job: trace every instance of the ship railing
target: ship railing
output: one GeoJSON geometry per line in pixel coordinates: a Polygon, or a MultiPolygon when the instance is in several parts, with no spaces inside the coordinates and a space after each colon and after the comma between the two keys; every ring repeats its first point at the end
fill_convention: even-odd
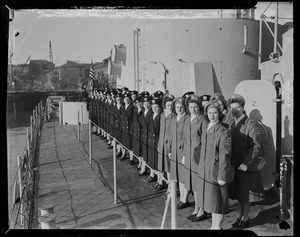
{"type": "Polygon", "coordinates": [[[34,204],[34,196],[36,188],[36,169],[34,168],[36,164],[36,152],[38,148],[41,132],[43,117],[44,109],[41,101],[35,108],[30,118],[30,125],[27,129],[27,136],[24,150],[21,154],[17,156],[17,160],[18,164],[17,171],[9,191],[8,197],[11,198],[9,207],[9,229],[31,229],[33,224],[34,204]]]}

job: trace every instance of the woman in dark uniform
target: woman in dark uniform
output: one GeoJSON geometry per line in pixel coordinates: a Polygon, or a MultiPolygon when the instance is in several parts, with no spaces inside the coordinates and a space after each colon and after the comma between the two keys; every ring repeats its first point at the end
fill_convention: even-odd
{"type": "MultiPolygon", "coordinates": [[[[143,113],[143,104],[142,99],[143,99],[142,95],[138,95],[136,99],[133,102],[134,106],[133,113],[133,121],[131,126],[132,144],[132,151],[135,156],[140,157],[141,157],[141,125],[143,113]]],[[[133,165],[138,162],[134,160],[137,159],[133,156],[129,158],[131,159],[129,165],[133,165]]],[[[141,162],[139,162],[138,170],[140,168],[141,162]]]]}
{"type": "Polygon", "coordinates": [[[197,194],[198,201],[207,213],[212,213],[212,222],[211,229],[221,229],[221,227],[224,215],[229,209],[228,198],[228,185],[227,181],[229,176],[229,168],[232,164],[231,157],[231,132],[221,123],[223,116],[220,106],[217,101],[212,100],[205,106],[205,116],[208,122],[204,123],[201,142],[202,142],[201,149],[201,155],[199,163],[198,180],[198,187],[197,194]],[[217,180],[213,180],[211,176],[211,166],[215,160],[219,160],[219,167],[217,180]]]}
{"type": "Polygon", "coordinates": [[[147,162],[150,168],[150,174],[146,180],[146,183],[150,183],[155,181],[158,179],[155,175],[155,171],[157,170],[158,154],[157,148],[159,136],[160,128],[160,122],[162,110],[162,101],[159,97],[155,97],[151,100],[151,104],[152,110],[153,112],[151,117],[150,124],[148,132],[148,160],[147,162]]]}
{"type": "Polygon", "coordinates": [[[115,136],[114,133],[114,109],[115,105],[114,96],[116,93],[115,89],[114,91],[113,89],[110,94],[109,110],[108,117],[108,128],[110,136],[109,140],[107,144],[109,149],[111,149],[113,148],[112,143],[113,137],[115,136]]]}
{"type": "Polygon", "coordinates": [[[235,177],[233,182],[229,186],[229,198],[238,200],[239,206],[239,218],[231,225],[235,228],[240,229],[248,228],[250,224],[249,213],[252,201],[253,202],[264,200],[264,189],[261,177],[260,171],[255,168],[256,162],[262,154],[260,131],[257,122],[249,118],[244,112],[245,99],[241,95],[235,94],[228,99],[228,104],[234,118],[229,127],[232,135],[232,156],[235,168],[235,177]]]}
{"type": "MultiPolygon", "coordinates": [[[[132,103],[131,98],[130,92],[127,92],[127,90],[124,94],[124,99],[123,97],[124,105],[121,109],[122,125],[122,144],[129,150],[131,150],[132,149],[131,138],[130,130],[133,118],[133,109],[134,107],[132,103]]],[[[121,160],[125,160],[129,156],[127,150],[126,151],[124,147],[122,150],[122,155],[121,160]]]]}
{"type": "MultiPolygon", "coordinates": [[[[121,112],[123,104],[123,96],[121,93],[117,93],[115,96],[115,100],[116,104],[114,107],[114,128],[115,137],[121,144],[122,142],[122,121],[121,112]]],[[[118,158],[121,154],[121,147],[118,143],[117,145],[117,156],[118,158]]]]}
{"type": "Polygon", "coordinates": [[[142,155],[141,153],[143,160],[141,166],[140,172],[137,174],[141,175],[145,175],[147,173],[148,173],[146,169],[146,164],[148,161],[148,130],[150,126],[150,120],[151,122],[153,112],[151,108],[151,103],[152,97],[145,94],[143,98],[143,106],[144,108],[142,120],[142,130],[141,134],[142,146],[142,155]]]}

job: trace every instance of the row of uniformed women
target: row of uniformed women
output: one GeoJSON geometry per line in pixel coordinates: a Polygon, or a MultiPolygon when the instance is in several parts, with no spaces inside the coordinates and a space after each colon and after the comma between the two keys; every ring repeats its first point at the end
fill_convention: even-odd
{"type": "MultiPolygon", "coordinates": [[[[212,96],[206,95],[199,97],[190,92],[179,98],[169,95],[162,97],[162,92],[157,92],[150,96],[148,92],[142,92],[134,101],[131,131],[132,139],[132,153],[130,157],[133,161],[133,153],[143,160],[139,163],[139,175],[147,173],[147,163],[150,167],[150,175],[145,182],[150,183],[156,180],[155,171],[167,172],[167,179],[175,179],[179,182],[180,196],[177,209],[185,208],[189,205],[188,198],[189,193],[194,192],[195,206],[194,210],[188,218],[194,222],[203,220],[208,217],[208,213],[212,213],[212,229],[220,229],[224,214],[228,209],[228,183],[226,183],[228,166],[231,162],[231,144],[236,144],[237,148],[233,150],[233,161],[236,171],[236,176],[244,182],[233,182],[231,186],[233,187],[232,198],[239,200],[239,217],[232,227],[243,228],[249,226],[249,216],[250,202],[263,199],[263,192],[259,172],[248,172],[246,168],[251,167],[251,161],[257,156],[257,152],[253,152],[252,158],[244,158],[240,155],[260,149],[255,134],[248,135],[243,131],[236,132],[236,127],[248,127],[248,118],[243,112],[244,101],[238,96],[234,108],[231,113],[223,96],[217,93],[212,96]],[[218,180],[212,180],[209,172],[213,159],[219,158],[219,173],[218,180]],[[231,142],[231,134],[228,130],[229,123],[234,135],[231,142]],[[251,139],[240,139],[241,135],[251,137],[251,139]],[[240,140],[247,141],[240,145],[240,140]]],[[[164,188],[163,182],[159,179],[153,189],[160,190],[164,188]]]]}

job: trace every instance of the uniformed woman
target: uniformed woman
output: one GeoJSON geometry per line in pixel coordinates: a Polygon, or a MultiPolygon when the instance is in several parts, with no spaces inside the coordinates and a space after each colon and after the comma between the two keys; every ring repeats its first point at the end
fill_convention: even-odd
{"type": "Polygon", "coordinates": [[[158,162],[158,153],[157,148],[159,136],[160,128],[160,122],[162,110],[162,100],[158,97],[154,97],[151,101],[151,107],[153,112],[151,118],[148,133],[148,156],[147,163],[150,168],[150,174],[146,180],[146,183],[150,183],[156,181],[157,179],[155,172],[157,170],[158,162]]]}
{"type": "Polygon", "coordinates": [[[175,110],[176,116],[171,119],[170,134],[169,145],[170,171],[170,180],[176,180],[179,184],[179,188],[180,194],[178,206],[180,202],[182,203],[187,203],[188,191],[185,187],[184,182],[185,168],[182,162],[182,157],[183,157],[182,153],[184,138],[184,125],[187,120],[189,116],[186,112],[186,108],[185,99],[182,97],[178,97],[173,102],[175,110]]]}
{"type": "Polygon", "coordinates": [[[224,115],[222,121],[223,125],[229,128],[229,125],[233,120],[234,119],[227,105],[227,102],[224,97],[221,93],[217,93],[213,94],[210,100],[216,100],[219,104],[220,105],[222,114],[224,115]]]}
{"type": "Polygon", "coordinates": [[[142,130],[141,134],[142,146],[142,156],[143,160],[141,166],[141,168],[138,174],[139,175],[144,175],[148,173],[147,166],[146,168],[146,164],[148,161],[148,130],[150,126],[150,122],[152,118],[153,111],[151,108],[151,103],[152,97],[146,94],[145,94],[143,98],[143,106],[144,108],[142,120],[142,130]]]}
{"type": "Polygon", "coordinates": [[[201,155],[199,163],[198,180],[198,202],[204,209],[208,213],[212,213],[212,222],[211,229],[221,229],[222,221],[225,213],[229,210],[228,197],[228,185],[227,181],[229,176],[229,168],[232,164],[231,157],[231,133],[221,122],[223,118],[223,114],[221,112],[221,108],[219,104],[216,100],[209,101],[205,108],[205,116],[209,123],[204,123],[201,142],[202,142],[201,149],[201,155]],[[213,180],[211,177],[211,167],[215,160],[219,161],[219,166],[217,180],[213,180]]]}
{"type": "Polygon", "coordinates": [[[126,149],[131,150],[132,148],[131,139],[132,141],[130,131],[133,118],[133,106],[130,92],[127,92],[127,90],[124,94],[124,99],[123,97],[124,105],[121,109],[122,131],[122,143],[126,148],[127,149],[123,148],[122,151],[122,155],[121,160],[126,160],[124,159],[129,158],[129,154],[126,149]]]}
{"type": "Polygon", "coordinates": [[[259,130],[257,122],[250,119],[244,112],[245,99],[241,95],[235,94],[228,99],[228,104],[234,119],[229,127],[232,134],[232,156],[235,168],[235,179],[229,186],[229,198],[238,200],[239,206],[239,218],[231,225],[235,228],[240,229],[248,228],[250,224],[249,213],[252,201],[253,202],[264,200],[264,190],[262,181],[260,171],[255,168],[256,161],[262,156],[262,150],[259,130]]]}
{"type": "MultiPolygon", "coordinates": [[[[132,151],[135,156],[140,158],[141,156],[141,127],[143,112],[143,103],[142,99],[143,99],[142,95],[138,95],[136,99],[133,102],[134,107],[133,112],[133,119],[131,127],[132,141],[132,151]]],[[[131,158],[130,156],[130,161],[129,165],[133,165],[138,162],[136,160],[136,159],[133,155],[131,158]]],[[[141,162],[138,161],[139,164],[138,169],[140,168],[141,162]]]]}
{"type": "MultiPolygon", "coordinates": [[[[162,103],[164,110],[162,114],[161,112],[160,124],[160,128],[158,144],[158,163],[157,170],[161,172],[161,176],[162,175],[166,172],[167,176],[168,181],[170,177],[170,161],[168,156],[170,152],[169,149],[168,142],[169,144],[170,135],[170,131],[171,119],[176,116],[175,115],[173,105],[173,101],[175,98],[172,94],[168,94],[163,97],[163,101],[162,103]]],[[[164,185],[163,181],[160,176],[158,176],[158,180],[156,185],[154,187],[154,191],[159,191],[163,189],[164,185]]]]}
{"type": "MultiPolygon", "coordinates": [[[[114,123],[115,137],[121,144],[122,142],[122,122],[121,111],[123,104],[123,96],[121,93],[117,93],[115,96],[115,100],[116,104],[114,108],[114,123]]],[[[117,157],[120,157],[122,153],[120,144],[117,144],[117,157]]]]}
{"type": "MultiPolygon", "coordinates": [[[[195,204],[195,208],[192,214],[199,213],[191,221],[199,221],[199,218],[206,214],[205,213],[202,206],[199,205],[197,201],[197,192],[198,172],[198,168],[200,156],[201,144],[202,126],[206,121],[203,115],[200,111],[202,111],[202,104],[200,98],[196,95],[191,95],[187,97],[186,102],[190,113],[190,117],[185,124],[184,131],[184,141],[182,162],[185,166],[185,187],[190,191],[194,193],[195,204]]],[[[185,203],[179,203],[178,208],[183,208],[188,207],[189,203],[188,201],[185,203]]]]}
{"type": "Polygon", "coordinates": [[[111,149],[113,148],[112,143],[113,137],[115,136],[114,131],[114,108],[115,106],[114,95],[117,93],[115,89],[111,90],[110,95],[109,109],[108,116],[108,129],[110,137],[109,136],[109,141],[107,143],[109,149],[111,149]]]}

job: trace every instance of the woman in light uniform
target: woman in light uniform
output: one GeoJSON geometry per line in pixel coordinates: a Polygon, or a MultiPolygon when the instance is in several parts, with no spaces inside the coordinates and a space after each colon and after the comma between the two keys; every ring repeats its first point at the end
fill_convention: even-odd
{"type": "Polygon", "coordinates": [[[186,108],[185,99],[182,97],[178,97],[173,102],[175,109],[176,116],[171,119],[170,134],[169,145],[170,171],[170,180],[176,180],[179,184],[180,195],[179,199],[178,206],[182,206],[181,202],[182,203],[187,203],[188,191],[185,187],[184,183],[185,177],[184,179],[185,171],[184,165],[182,162],[182,153],[184,137],[184,125],[187,120],[189,116],[186,112],[186,108]]]}
{"type": "Polygon", "coordinates": [[[217,101],[214,100],[207,103],[205,107],[205,117],[208,119],[209,123],[205,123],[203,127],[202,136],[201,155],[199,163],[198,180],[198,192],[197,201],[204,209],[208,213],[212,213],[212,222],[211,229],[221,229],[221,225],[223,220],[224,214],[229,210],[228,197],[228,186],[227,179],[229,176],[228,171],[229,167],[232,163],[231,158],[231,132],[221,124],[223,116],[220,106],[217,101]],[[219,170],[217,180],[213,180],[211,176],[211,166],[215,160],[219,160],[219,170]]]}

